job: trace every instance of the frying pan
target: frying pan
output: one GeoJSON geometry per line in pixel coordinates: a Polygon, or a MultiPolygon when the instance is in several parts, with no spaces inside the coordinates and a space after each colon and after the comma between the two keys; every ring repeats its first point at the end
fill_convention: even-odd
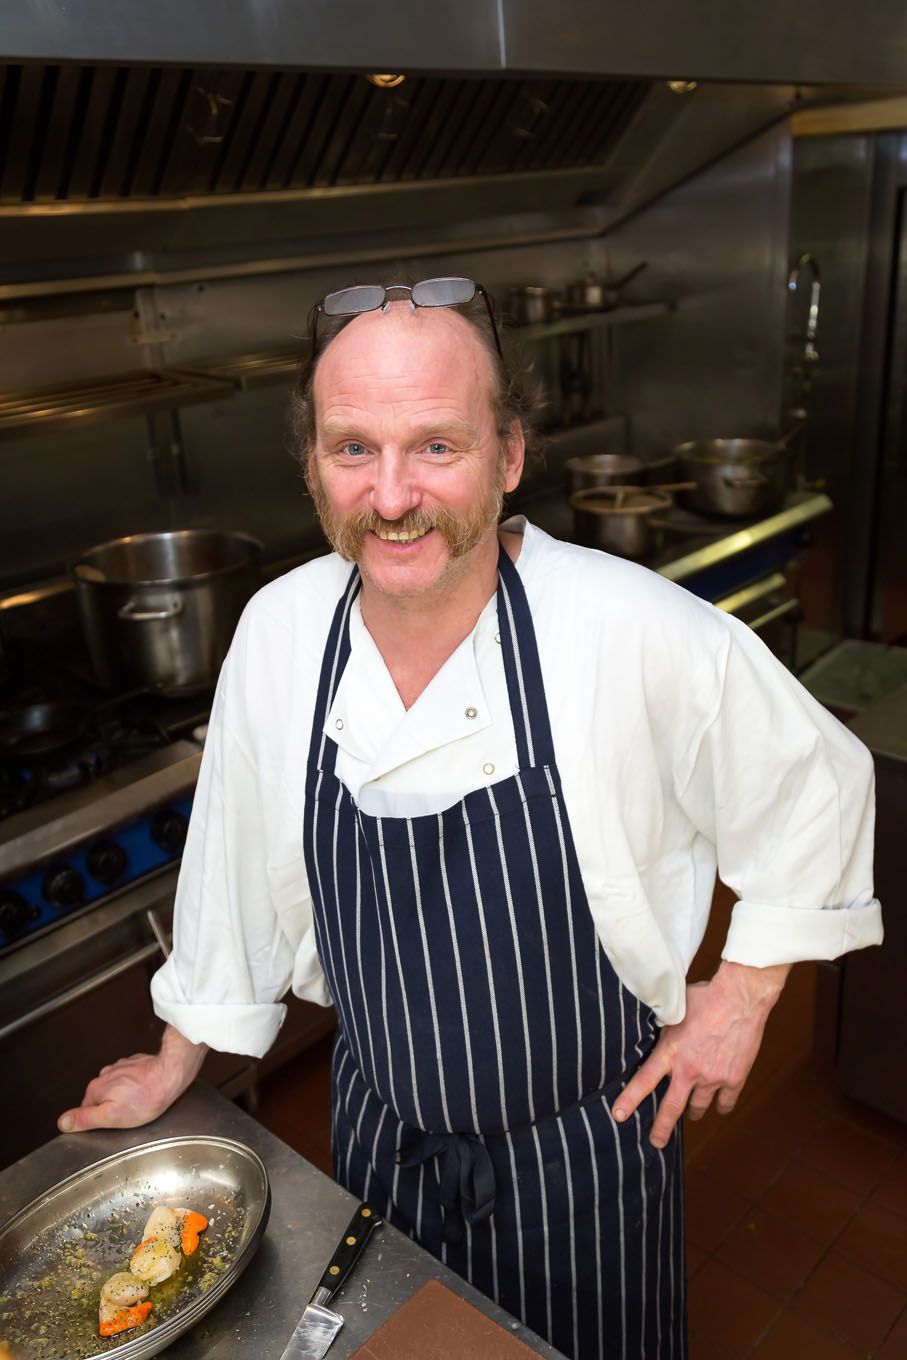
{"type": "Polygon", "coordinates": [[[80,705],[70,701],[56,700],[33,704],[15,709],[0,711],[0,755],[20,759],[40,757],[62,750],[78,741],[84,730],[87,719],[86,710],[80,705]]]}

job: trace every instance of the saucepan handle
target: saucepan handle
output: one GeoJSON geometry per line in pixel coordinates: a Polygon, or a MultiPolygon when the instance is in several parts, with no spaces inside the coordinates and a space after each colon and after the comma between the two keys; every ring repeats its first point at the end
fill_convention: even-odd
{"type": "Polygon", "coordinates": [[[726,486],[732,489],[752,489],[766,485],[767,480],[765,477],[758,473],[741,476],[735,476],[732,474],[728,473],[723,475],[723,480],[726,486]]]}
{"type": "Polygon", "coordinates": [[[135,600],[128,600],[118,611],[118,618],[126,621],[143,622],[156,620],[160,621],[175,618],[183,612],[183,602],[181,598],[176,597],[162,608],[154,610],[141,609],[135,600]]]}

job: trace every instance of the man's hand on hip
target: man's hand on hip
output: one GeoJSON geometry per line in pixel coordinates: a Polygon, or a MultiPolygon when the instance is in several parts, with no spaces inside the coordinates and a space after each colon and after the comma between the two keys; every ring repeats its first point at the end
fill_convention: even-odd
{"type": "Polygon", "coordinates": [[[684,1110],[692,1120],[703,1117],[714,1097],[719,1114],[732,1110],[758,1053],[766,1020],[782,989],[791,965],[756,968],[723,961],[711,981],[688,985],[686,1015],[679,1024],[665,1026],[651,1054],[614,1102],[613,1113],[618,1122],[627,1119],[667,1075],[671,1084],[661,1102],[649,1139],[656,1147],[664,1147],[684,1110]]]}
{"type": "Polygon", "coordinates": [[[106,1067],[88,1084],[80,1106],[63,1113],[56,1122],[62,1133],[98,1128],[132,1128],[148,1123],[166,1110],[189,1085],[199,1070],[207,1050],[207,1046],[193,1044],[169,1025],[164,1032],[160,1051],[157,1055],[141,1054],[122,1059],[106,1067]]]}

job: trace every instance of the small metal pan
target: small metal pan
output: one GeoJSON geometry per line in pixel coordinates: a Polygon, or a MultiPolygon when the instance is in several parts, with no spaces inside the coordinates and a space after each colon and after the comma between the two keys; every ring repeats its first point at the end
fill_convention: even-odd
{"type": "Polygon", "coordinates": [[[134,1147],[91,1165],[64,1180],[27,1206],[0,1231],[0,1337],[18,1360],[89,1360],[115,1352],[119,1360],[140,1360],[157,1354],[200,1320],[230,1289],[253,1256],[265,1229],[270,1211],[270,1188],[265,1167],[254,1151],[235,1141],[214,1136],[173,1138],[134,1147]],[[159,1203],[193,1208],[207,1215],[210,1224],[198,1248],[171,1280],[151,1289],[152,1313],[141,1326],[106,1340],[98,1336],[98,1302],[101,1285],[115,1272],[124,1270],[152,1208],[159,1203]]]}
{"type": "Polygon", "coordinates": [[[55,700],[30,705],[20,708],[0,711],[0,755],[22,760],[41,757],[63,750],[79,741],[87,722],[87,710],[82,706],[71,701],[55,700]]]}

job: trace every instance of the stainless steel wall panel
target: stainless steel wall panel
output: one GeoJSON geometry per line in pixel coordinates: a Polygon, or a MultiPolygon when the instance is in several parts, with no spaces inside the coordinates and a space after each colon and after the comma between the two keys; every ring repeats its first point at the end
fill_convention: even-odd
{"type": "Polygon", "coordinates": [[[122,534],[171,528],[169,504],[158,496],[148,452],[149,445],[145,420],[134,419],[103,427],[5,443],[0,451],[3,494],[0,498],[0,579],[7,583],[26,582],[57,573],[89,546],[122,534]]]}
{"type": "Polygon", "coordinates": [[[245,392],[228,401],[189,408],[182,413],[181,425],[189,472],[189,493],[180,498],[179,511],[182,527],[238,527],[262,539],[271,558],[291,557],[315,550],[324,542],[299,467],[291,453],[288,431],[288,385],[245,392]]]}
{"type": "Polygon", "coordinates": [[[777,431],[781,401],[782,355],[786,298],[788,201],[790,185],[790,137],[787,125],[779,125],[721,159],[606,235],[601,248],[616,273],[644,258],[650,265],[635,288],[635,296],[675,300],[675,312],[664,318],[622,331],[616,353],[615,397],[618,407],[631,413],[635,447],[648,452],[664,451],[687,439],[770,434],[777,431]]]}

